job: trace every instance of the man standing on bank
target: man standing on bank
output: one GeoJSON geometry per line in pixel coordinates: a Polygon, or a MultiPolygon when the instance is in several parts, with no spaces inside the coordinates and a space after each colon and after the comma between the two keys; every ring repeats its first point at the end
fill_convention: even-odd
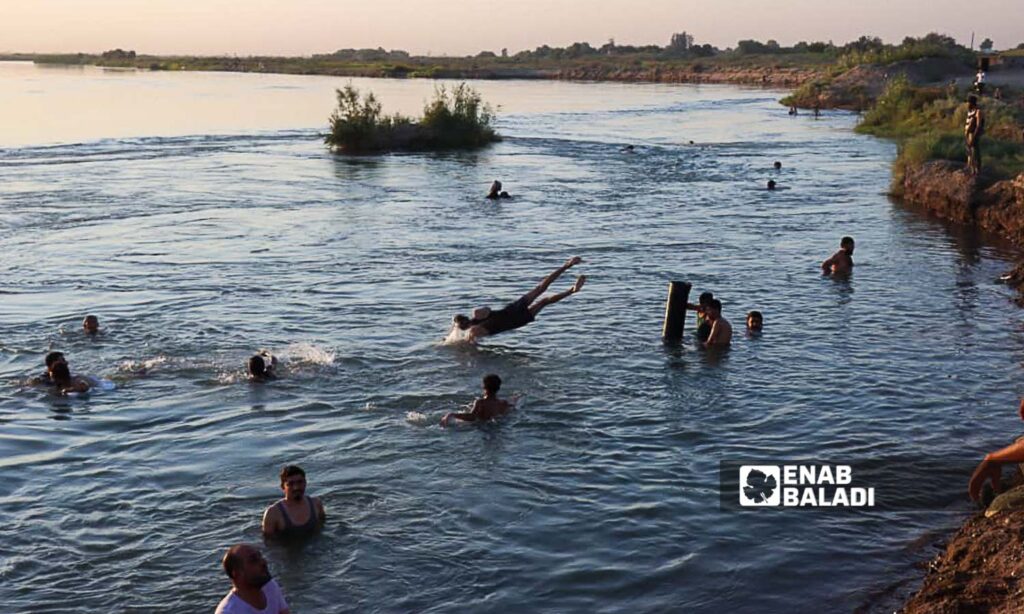
{"type": "Polygon", "coordinates": [[[984,118],[978,103],[978,97],[970,94],[967,101],[968,109],[965,125],[965,136],[967,152],[967,169],[970,174],[976,176],[980,173],[981,166],[980,149],[980,139],[984,130],[984,118]]]}
{"type": "Polygon", "coordinates": [[[289,539],[304,537],[314,534],[323,526],[326,516],[323,504],[319,498],[306,496],[305,491],[307,482],[304,470],[294,465],[288,465],[283,468],[280,474],[280,481],[284,497],[266,510],[262,520],[262,530],[265,536],[289,539]]]}

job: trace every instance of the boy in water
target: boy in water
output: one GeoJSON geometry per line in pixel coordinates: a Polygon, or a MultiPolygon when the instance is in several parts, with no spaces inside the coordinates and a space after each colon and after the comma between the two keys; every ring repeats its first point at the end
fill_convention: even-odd
{"type": "Polygon", "coordinates": [[[87,315],[83,321],[83,329],[86,334],[93,335],[97,334],[99,330],[99,321],[97,316],[93,315],[87,315]]]}
{"type": "Polygon", "coordinates": [[[261,382],[276,378],[276,368],[279,361],[269,351],[263,350],[257,354],[250,358],[248,362],[248,370],[250,377],[253,381],[261,382]]]}
{"type": "Polygon", "coordinates": [[[845,276],[851,274],[854,264],[852,258],[855,246],[853,237],[846,236],[841,239],[840,250],[824,261],[821,265],[823,275],[831,275],[845,276]]]}
{"type": "Polygon", "coordinates": [[[717,299],[713,299],[709,305],[708,316],[712,323],[710,333],[704,345],[707,348],[728,346],[731,342],[733,331],[731,324],[722,314],[722,305],[721,301],[717,299]]]}
{"type": "Polygon", "coordinates": [[[761,312],[756,310],[752,310],[747,315],[747,319],[746,323],[748,332],[755,333],[761,332],[763,328],[763,316],[761,312]]]}
{"type": "Polygon", "coordinates": [[[704,292],[699,297],[698,304],[687,303],[687,309],[693,310],[696,314],[696,325],[697,323],[696,336],[699,342],[705,342],[710,334],[712,323],[707,314],[711,303],[714,299],[713,293],[709,292],[704,292]]]}
{"type": "Polygon", "coordinates": [[[514,408],[514,403],[499,399],[497,395],[502,383],[501,378],[495,374],[488,374],[483,377],[483,398],[476,399],[470,412],[460,413],[449,413],[442,418],[441,427],[447,427],[450,420],[455,419],[468,422],[487,421],[504,415],[514,408]]]}
{"type": "Polygon", "coordinates": [[[472,319],[460,314],[453,317],[453,334],[455,328],[466,332],[465,341],[473,342],[480,337],[495,335],[530,324],[545,306],[556,303],[571,295],[580,291],[587,278],[582,275],[578,277],[574,285],[566,291],[538,299],[542,293],[568,269],[583,261],[577,256],[567,261],[564,265],[547,276],[537,287],[500,310],[492,310],[486,306],[473,310],[472,319]]]}

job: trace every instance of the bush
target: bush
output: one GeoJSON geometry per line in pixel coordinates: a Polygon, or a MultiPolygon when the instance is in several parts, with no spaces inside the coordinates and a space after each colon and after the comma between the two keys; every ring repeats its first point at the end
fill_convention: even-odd
{"type": "Polygon", "coordinates": [[[325,138],[325,143],[334,149],[348,153],[367,153],[400,150],[432,150],[462,148],[478,148],[500,139],[491,126],[494,115],[475,90],[463,83],[449,90],[443,86],[437,88],[432,100],[425,105],[422,119],[418,121],[397,114],[390,116],[383,115],[381,105],[372,92],[364,96],[350,84],[337,92],[338,107],[330,117],[330,132],[325,138]]]}

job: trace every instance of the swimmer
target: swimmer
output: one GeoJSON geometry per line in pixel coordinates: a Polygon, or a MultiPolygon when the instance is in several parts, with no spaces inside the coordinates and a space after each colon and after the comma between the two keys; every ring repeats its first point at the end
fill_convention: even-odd
{"type": "Polygon", "coordinates": [[[625,153],[635,153],[635,146],[630,144],[631,145],[626,145],[621,151],[625,153]]]}
{"type": "Polygon", "coordinates": [[[86,334],[93,335],[97,334],[99,330],[99,321],[96,315],[87,315],[83,321],[83,329],[86,334]]]}
{"type": "Polygon", "coordinates": [[[219,602],[214,614],[290,614],[290,610],[281,592],[280,586],[273,578],[269,570],[265,559],[257,547],[249,544],[235,544],[225,554],[222,561],[223,569],[232,582],[232,590],[219,602]]]}
{"type": "Polygon", "coordinates": [[[39,376],[29,379],[29,385],[53,385],[52,372],[53,366],[58,363],[66,363],[66,359],[63,353],[58,351],[52,351],[45,356],[44,361],[46,371],[39,376]]]}
{"type": "Polygon", "coordinates": [[[821,265],[823,275],[832,275],[844,276],[848,275],[852,272],[854,264],[852,257],[855,247],[854,238],[846,236],[841,239],[840,248],[835,254],[823,262],[821,265]]]}
{"type": "Polygon", "coordinates": [[[503,184],[499,181],[495,180],[491,185],[490,190],[486,198],[493,200],[500,199],[507,199],[512,197],[508,192],[501,190],[503,184]]]}
{"type": "Polygon", "coordinates": [[[521,327],[533,322],[542,309],[580,291],[586,281],[586,277],[582,275],[578,276],[574,285],[566,291],[538,299],[542,293],[568,269],[583,261],[577,256],[570,259],[562,266],[550,274],[535,288],[515,301],[496,311],[486,307],[477,308],[472,313],[472,318],[460,314],[453,317],[452,334],[456,329],[466,332],[465,341],[474,342],[481,337],[494,335],[521,327]]]}
{"type": "Polygon", "coordinates": [[[486,421],[505,415],[514,408],[515,403],[499,399],[497,395],[502,383],[501,378],[495,374],[484,375],[482,382],[483,390],[483,398],[476,399],[470,412],[460,413],[449,413],[443,417],[440,423],[442,427],[447,427],[451,419],[469,422],[486,421]]]}
{"type": "Polygon", "coordinates": [[[710,302],[708,314],[712,321],[711,331],[704,345],[707,348],[728,346],[731,342],[733,330],[731,324],[722,314],[722,303],[719,299],[714,299],[710,302]]]}
{"type": "Polygon", "coordinates": [[[773,165],[774,169],[777,170],[781,170],[782,166],[782,163],[779,161],[775,161],[773,165]]]}
{"type": "Polygon", "coordinates": [[[260,382],[275,378],[277,377],[276,368],[278,364],[278,359],[266,350],[262,350],[248,360],[248,370],[251,380],[260,382]]]}
{"type": "Polygon", "coordinates": [[[59,393],[63,394],[74,393],[87,393],[91,389],[92,385],[88,379],[78,376],[72,376],[66,362],[59,362],[54,364],[50,372],[51,377],[59,393]]]}
{"type": "Polygon", "coordinates": [[[747,315],[746,324],[748,332],[757,333],[761,332],[763,328],[763,316],[761,312],[756,310],[752,310],[747,315]]]}
{"type": "Polygon", "coordinates": [[[295,465],[287,465],[280,472],[280,484],[284,497],[266,509],[262,521],[262,533],[268,537],[292,538],[308,536],[319,530],[325,522],[326,516],[322,501],[316,497],[306,496],[306,475],[303,469],[295,465]]]}
{"type": "Polygon", "coordinates": [[[776,189],[776,185],[777,185],[775,181],[770,179],[767,183],[767,188],[769,191],[773,191],[776,189]]]}
{"type": "Polygon", "coordinates": [[[798,115],[798,110],[796,105],[792,105],[789,110],[789,115],[794,116],[798,115]]]}
{"type": "Polygon", "coordinates": [[[704,292],[699,297],[697,304],[688,303],[686,308],[694,311],[696,315],[696,325],[697,323],[696,336],[699,342],[705,342],[710,334],[712,323],[707,314],[709,310],[711,302],[714,298],[713,293],[709,292],[704,292]]]}

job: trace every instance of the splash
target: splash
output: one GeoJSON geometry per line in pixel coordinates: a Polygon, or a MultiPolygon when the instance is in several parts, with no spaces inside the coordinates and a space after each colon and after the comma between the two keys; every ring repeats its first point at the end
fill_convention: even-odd
{"type": "Polygon", "coordinates": [[[463,330],[453,323],[450,330],[442,342],[442,345],[453,345],[466,343],[470,343],[468,331],[463,330]]]}
{"type": "Polygon", "coordinates": [[[416,411],[410,411],[406,413],[406,421],[411,424],[417,426],[426,426],[430,424],[430,420],[427,415],[416,411]]]}
{"type": "Polygon", "coordinates": [[[293,343],[286,347],[283,353],[285,360],[291,363],[300,364],[325,366],[333,364],[336,358],[336,353],[322,348],[310,343],[293,343]]]}

